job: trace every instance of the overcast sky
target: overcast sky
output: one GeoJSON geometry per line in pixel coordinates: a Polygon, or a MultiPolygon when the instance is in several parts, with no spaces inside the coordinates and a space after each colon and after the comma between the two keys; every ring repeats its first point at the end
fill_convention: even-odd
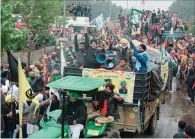
{"type": "MultiPolygon", "coordinates": [[[[165,1],[159,0],[145,0],[145,9],[156,10],[159,8],[162,10],[167,10],[169,6],[173,3],[174,0],[163,0],[165,1]]],[[[127,1],[128,1],[128,7],[130,10],[133,6],[133,8],[142,9],[142,3],[141,5],[142,1],[141,0],[120,0],[116,1],[111,1],[117,5],[124,7],[122,8],[127,8],[127,1]]]]}

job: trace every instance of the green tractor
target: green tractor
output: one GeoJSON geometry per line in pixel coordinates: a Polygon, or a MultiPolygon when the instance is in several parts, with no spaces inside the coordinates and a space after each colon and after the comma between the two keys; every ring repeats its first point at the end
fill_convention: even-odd
{"type": "MultiPolygon", "coordinates": [[[[65,111],[64,108],[66,104],[65,105],[66,102],[65,93],[62,93],[63,97],[63,109],[61,110],[55,110],[50,112],[47,116],[48,116],[48,120],[46,121],[45,122],[43,118],[40,122],[40,127],[41,125],[42,129],[28,136],[28,138],[71,138],[71,133],[69,125],[65,124],[64,124],[66,120],[66,116],[63,116],[62,120],[62,122],[59,122],[59,118],[62,114],[64,115],[65,111]]],[[[72,90],[81,92],[81,96],[84,93],[90,95],[95,90],[100,87],[106,84],[105,80],[99,79],[90,78],[75,76],[67,76],[63,78],[48,84],[47,83],[47,87],[57,88],[57,89],[72,90]]],[[[101,137],[113,137],[117,138],[121,136],[119,132],[112,124],[112,122],[110,123],[107,122],[99,124],[96,119],[91,118],[91,119],[86,120],[86,124],[84,129],[81,135],[82,138],[101,137]]],[[[91,103],[91,99],[89,99],[90,104],[91,103]]]]}

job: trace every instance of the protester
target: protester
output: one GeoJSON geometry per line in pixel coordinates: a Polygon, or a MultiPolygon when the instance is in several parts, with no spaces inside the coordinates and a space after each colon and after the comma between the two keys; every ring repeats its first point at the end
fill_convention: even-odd
{"type": "Polygon", "coordinates": [[[48,100],[43,101],[43,94],[39,93],[32,101],[31,105],[30,106],[30,112],[27,119],[27,134],[30,135],[35,132],[39,130],[38,124],[39,116],[39,112],[40,108],[46,105],[48,105],[50,100],[54,98],[53,97],[52,95],[51,98],[47,99],[48,100]]]}
{"type": "MultiPolygon", "coordinates": [[[[88,45],[84,43],[87,41],[83,42],[81,41],[78,46],[77,35],[76,33],[74,41],[75,45],[76,59],[76,66],[79,66],[80,67],[84,65],[85,61],[86,52],[86,48],[85,45],[88,45]]],[[[87,38],[88,37],[84,38],[87,39],[87,38]]],[[[87,35],[86,33],[85,35],[87,35]]]]}
{"type": "Polygon", "coordinates": [[[116,55],[115,59],[117,62],[118,65],[119,63],[119,62],[122,58],[126,58],[129,64],[130,53],[129,55],[129,47],[128,49],[129,44],[128,40],[123,38],[120,40],[120,43],[116,45],[116,46],[111,49],[114,51],[116,51],[116,55]]]}
{"type": "Polygon", "coordinates": [[[139,49],[139,50],[136,48],[132,41],[130,43],[131,48],[132,48],[130,52],[133,53],[133,54],[136,58],[136,62],[134,67],[134,71],[136,72],[140,72],[143,73],[147,72],[151,70],[151,65],[149,57],[147,53],[145,52],[147,48],[146,49],[146,45],[142,44],[140,44],[139,49]]]}
{"type": "Polygon", "coordinates": [[[29,115],[30,111],[30,106],[32,102],[30,101],[25,101],[22,103],[23,107],[23,117],[22,121],[23,127],[22,126],[23,134],[23,138],[27,138],[28,137],[27,130],[27,119],[29,115]]]}
{"type": "Polygon", "coordinates": [[[105,90],[99,92],[94,95],[92,99],[93,102],[92,102],[95,109],[95,110],[99,112],[99,115],[108,116],[113,116],[115,120],[119,120],[120,118],[120,116],[118,110],[117,104],[121,104],[124,103],[124,99],[119,96],[119,95],[114,93],[114,90],[115,86],[113,84],[109,83],[107,83],[105,87],[105,90]]]}
{"type": "Polygon", "coordinates": [[[123,71],[130,72],[132,71],[131,67],[128,65],[127,60],[126,58],[122,58],[120,61],[120,62],[119,66],[118,64],[115,70],[123,71]]]}
{"type": "MultiPolygon", "coordinates": [[[[84,128],[85,122],[87,115],[87,108],[84,103],[79,100],[78,100],[80,96],[79,95],[77,92],[73,92],[71,91],[69,95],[68,105],[67,103],[66,108],[65,112],[66,110],[66,112],[64,116],[66,117],[66,124],[67,122],[69,126],[71,131],[72,138],[78,138],[80,137],[80,133],[84,128]]],[[[63,115],[62,114],[60,119],[61,119],[63,115]]]]}
{"type": "Polygon", "coordinates": [[[184,131],[186,124],[186,122],[181,120],[181,121],[178,122],[178,129],[179,129],[177,133],[172,137],[174,138],[178,138],[175,136],[180,135],[181,138],[184,138],[184,131]]]}
{"type": "Polygon", "coordinates": [[[14,132],[15,128],[16,130],[17,119],[18,117],[16,115],[16,106],[15,104],[13,95],[9,94],[11,95],[6,96],[5,99],[5,104],[2,104],[1,114],[2,114],[4,122],[5,122],[5,130],[4,137],[7,138],[13,138],[14,132]]]}
{"type": "MultiPolygon", "coordinates": [[[[83,68],[90,68],[95,69],[100,68],[100,63],[97,62],[96,58],[97,54],[101,52],[101,50],[98,50],[97,47],[97,40],[94,40],[94,39],[90,41],[90,45],[88,42],[85,47],[86,47],[86,51],[85,62],[83,66],[80,67],[83,68]]],[[[87,33],[86,35],[85,33],[86,40],[84,41],[89,42],[88,39],[87,33]]]]}
{"type": "Polygon", "coordinates": [[[190,125],[186,125],[184,131],[184,137],[187,138],[194,138],[195,136],[195,129],[190,125]]]}

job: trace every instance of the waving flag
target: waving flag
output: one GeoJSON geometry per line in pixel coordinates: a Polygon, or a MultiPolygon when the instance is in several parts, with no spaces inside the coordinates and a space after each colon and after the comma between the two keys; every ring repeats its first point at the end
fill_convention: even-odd
{"type": "Polygon", "coordinates": [[[143,12],[137,9],[133,9],[131,10],[130,19],[130,23],[133,24],[139,24],[140,22],[141,15],[143,12]]]}
{"type": "Polygon", "coordinates": [[[101,29],[104,25],[104,18],[102,13],[101,15],[100,15],[95,19],[97,27],[98,32],[100,29],[101,31],[101,29]]]}
{"type": "Polygon", "coordinates": [[[67,66],[64,54],[63,45],[61,41],[61,76],[63,76],[64,72],[64,67],[66,67],[67,66]]]}
{"type": "Polygon", "coordinates": [[[22,138],[22,125],[23,111],[22,102],[28,100],[32,100],[35,96],[35,95],[32,90],[29,84],[23,71],[20,59],[18,61],[18,68],[19,84],[19,123],[20,127],[19,134],[19,138],[22,138]]]}

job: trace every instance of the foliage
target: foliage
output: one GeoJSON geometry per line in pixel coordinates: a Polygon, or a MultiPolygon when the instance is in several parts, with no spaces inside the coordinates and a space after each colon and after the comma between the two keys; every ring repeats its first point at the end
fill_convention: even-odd
{"type": "Polygon", "coordinates": [[[2,3],[1,8],[1,51],[7,51],[13,50],[17,51],[23,49],[25,47],[26,43],[26,30],[19,30],[19,31],[15,29],[15,24],[17,20],[17,18],[12,16],[13,10],[15,7],[16,3],[14,4],[10,2],[6,2],[8,3],[2,3]]]}
{"type": "Polygon", "coordinates": [[[33,41],[43,44],[48,44],[52,38],[51,34],[49,34],[49,26],[53,23],[55,22],[55,18],[60,15],[62,7],[62,5],[63,5],[61,0],[27,0],[15,0],[18,1],[20,3],[16,9],[15,8],[15,13],[16,13],[20,14],[23,18],[24,22],[28,24],[28,28],[34,33],[32,34],[38,36],[36,37],[31,37],[35,39],[33,41]]]}

